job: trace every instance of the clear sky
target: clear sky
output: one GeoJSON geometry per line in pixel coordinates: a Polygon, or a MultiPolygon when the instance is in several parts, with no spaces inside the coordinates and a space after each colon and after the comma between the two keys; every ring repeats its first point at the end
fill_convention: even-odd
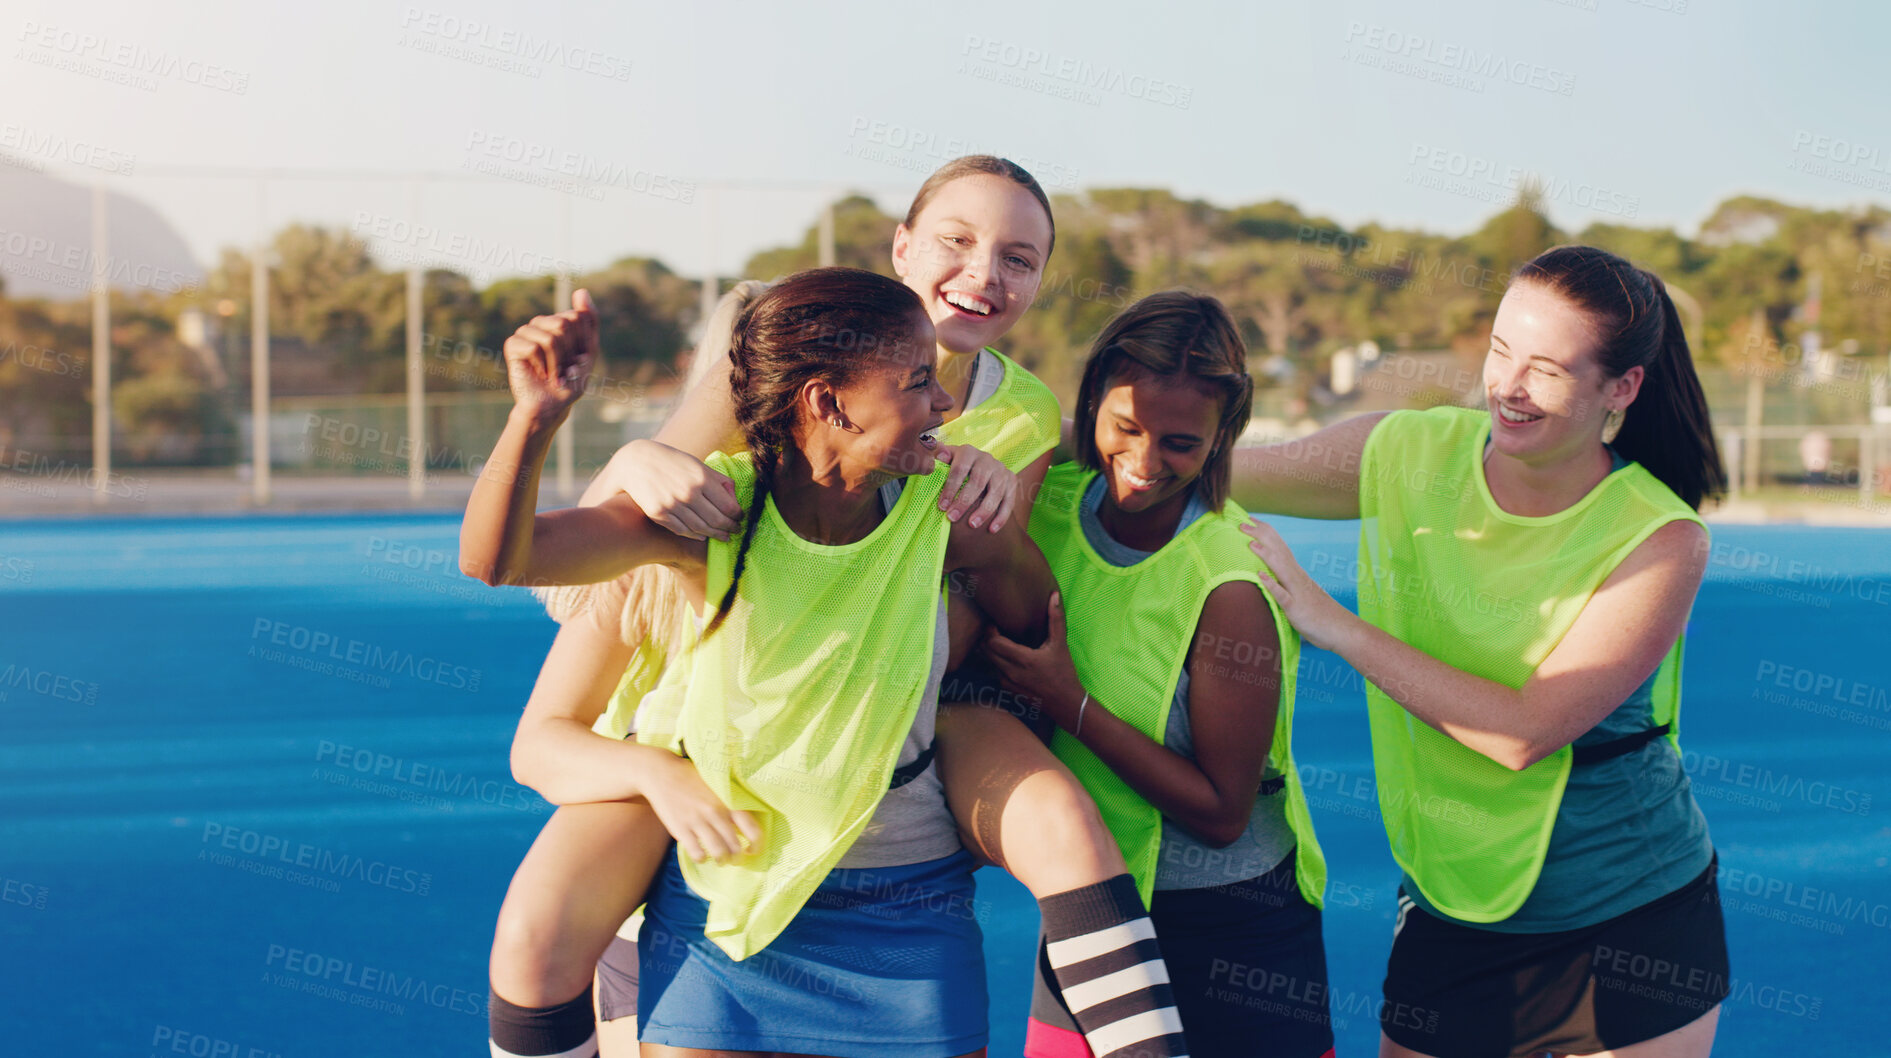
{"type": "Polygon", "coordinates": [[[567,257],[582,269],[630,253],[657,255],[680,270],[734,269],[750,251],[799,235],[827,194],[864,188],[897,213],[928,170],[957,153],[988,150],[1024,161],[1053,192],[1100,186],[1161,186],[1226,205],[1278,197],[1332,217],[1464,232],[1507,203],[1516,173],[1547,180],[1551,218],[1572,231],[1596,219],[1694,230],[1720,199],[1747,192],[1818,207],[1891,201],[1891,125],[1882,91],[1891,6],[1869,2],[1786,5],[1745,0],[1466,0],[1462,2],[935,4],[868,2],[371,2],[159,4],[130,0],[25,0],[0,17],[0,148],[43,160],[49,174],[107,183],[158,208],[207,264],[220,246],[253,240],[260,215],[256,181],[200,176],[179,167],[300,170],[384,176],[270,181],[261,212],[271,230],[293,219],[338,224],[487,279],[507,261],[567,257]],[[414,188],[399,173],[444,174],[414,188]],[[417,200],[424,236],[408,232],[417,200]]]}

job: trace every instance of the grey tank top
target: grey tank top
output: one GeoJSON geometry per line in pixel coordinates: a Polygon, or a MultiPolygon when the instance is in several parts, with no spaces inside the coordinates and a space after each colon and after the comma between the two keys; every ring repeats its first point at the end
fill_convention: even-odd
{"type": "MultiPolygon", "coordinates": [[[[914,780],[886,792],[866,828],[836,866],[843,868],[873,868],[919,863],[948,856],[962,848],[957,827],[948,807],[936,766],[928,766],[914,780]]],[[[938,605],[933,653],[927,686],[914,721],[897,759],[898,766],[913,763],[933,744],[939,693],[949,655],[946,603],[942,600],[938,605]]],[[[880,496],[884,509],[891,510],[904,484],[897,480],[881,488],[880,496]]]]}

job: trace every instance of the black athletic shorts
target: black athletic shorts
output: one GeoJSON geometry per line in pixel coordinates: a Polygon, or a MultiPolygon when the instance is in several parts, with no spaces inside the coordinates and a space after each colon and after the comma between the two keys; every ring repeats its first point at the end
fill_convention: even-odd
{"type": "MultiPolygon", "coordinates": [[[[1193,1058],[1323,1058],[1333,1047],[1320,911],[1306,902],[1298,888],[1292,852],[1280,865],[1260,877],[1209,888],[1154,891],[1150,915],[1170,978],[1177,1009],[1193,1058]]],[[[1024,1054],[1028,1058],[1088,1058],[1090,1053],[1059,993],[1040,939],[1038,974],[1024,1054]]]]}
{"type": "Polygon", "coordinates": [[[1385,981],[1381,1028],[1394,1043],[1439,1058],[1503,1058],[1549,1052],[1588,1054],[1649,1040],[1684,1026],[1711,1010],[1730,993],[1729,964],[1714,858],[1704,872],[1682,888],[1602,923],[1574,930],[1535,934],[1497,932],[1443,920],[1417,907],[1401,889],[1399,917],[1385,981]]]}

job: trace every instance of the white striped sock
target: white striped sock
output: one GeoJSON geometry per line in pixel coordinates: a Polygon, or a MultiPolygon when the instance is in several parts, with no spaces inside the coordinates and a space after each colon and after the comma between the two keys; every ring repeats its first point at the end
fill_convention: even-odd
{"type": "Polygon", "coordinates": [[[1065,1001],[1073,1012],[1086,1010],[1102,1003],[1156,984],[1169,983],[1170,979],[1164,961],[1150,960],[1062,990],[1065,1001]]]}
{"type": "Polygon", "coordinates": [[[1146,916],[1067,939],[1047,942],[1046,948],[1052,965],[1060,968],[1110,952],[1156,936],[1152,923],[1146,916]]]}
{"type": "Polygon", "coordinates": [[[1127,1017],[1086,1034],[1086,1038],[1095,1054],[1101,1058],[1126,1047],[1170,1034],[1183,1032],[1179,1016],[1173,1007],[1165,1007],[1127,1017]]]}

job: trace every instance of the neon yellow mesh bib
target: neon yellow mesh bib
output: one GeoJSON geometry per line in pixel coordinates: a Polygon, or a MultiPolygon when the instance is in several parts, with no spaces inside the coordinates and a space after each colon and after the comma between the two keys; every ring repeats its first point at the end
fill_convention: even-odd
{"type": "Polygon", "coordinates": [[[971,445],[995,457],[1015,474],[1056,446],[1061,431],[1061,411],[1055,395],[1036,376],[996,350],[986,349],[1005,369],[997,390],[988,398],[940,428],[940,438],[949,445],[971,445]]]}
{"type": "MultiPolygon", "coordinates": [[[[638,645],[606,708],[593,723],[592,731],[619,740],[629,737],[636,711],[643,698],[657,686],[665,667],[664,654],[649,639],[638,645]]],[[[678,642],[687,641],[679,637],[678,642]]]]}
{"type": "MultiPolygon", "coordinates": [[[[1628,554],[1663,524],[1700,518],[1638,463],[1618,469],[1569,509],[1547,517],[1513,516],[1496,506],[1482,472],[1489,413],[1475,408],[1396,412],[1377,425],[1368,438],[1361,463],[1359,615],[1407,644],[1475,675],[1513,687],[1521,687],[1569,629],[1596,589],[1628,554]]],[[[1367,699],[1380,802],[1392,854],[1435,907],[1464,921],[1489,922],[1509,917],[1525,902],[1541,869],[1572,761],[1568,746],[1521,772],[1510,770],[1429,727],[1368,682],[1367,699]]],[[[1678,640],[1656,674],[1654,722],[1673,722],[1678,709],[1681,644],[1678,640]]]]}
{"type": "MultiPolygon", "coordinates": [[[[752,542],[736,601],[722,627],[670,666],[640,712],[638,740],[689,756],[707,785],[731,808],[755,813],[766,834],[761,852],[725,866],[682,859],[684,878],[709,904],[705,934],[734,959],[744,959],[773,941],[866,826],[883,795],[928,683],[949,523],[935,508],[946,470],[942,463],[929,477],[909,477],[897,505],[867,537],[850,545],[826,546],[802,540],[787,527],[769,498],[752,542]]],[[[706,596],[713,606],[729,585],[737,544],[709,541],[706,596]]],[[[750,457],[714,455],[707,462],[736,481],[739,499],[746,507],[755,479],[750,457]]]]}
{"type": "MultiPolygon", "coordinates": [[[[939,435],[946,445],[970,444],[997,458],[1015,474],[1056,446],[1061,430],[1060,408],[1055,396],[1036,376],[994,349],[986,349],[1005,369],[998,389],[983,402],[940,428],[939,435]]],[[[664,666],[664,656],[647,643],[641,645],[604,711],[592,727],[598,733],[620,739],[627,736],[641,699],[655,686],[664,666]]]]}
{"type": "MultiPolygon", "coordinates": [[[[1097,554],[1085,537],[1079,520],[1082,497],[1097,473],[1071,461],[1051,468],[1032,514],[1030,532],[1046,555],[1064,600],[1070,649],[1084,688],[1114,714],[1160,744],[1164,739],[1167,721],[1205,601],[1213,589],[1232,580],[1260,585],[1253,571],[1260,565],[1240,528],[1248,514],[1232,501],[1193,522],[1149,558],[1128,567],[1115,566],[1097,554]]],[[[1081,743],[1060,728],[1050,746],[1089,791],[1121,849],[1146,907],[1150,900],[1160,852],[1161,813],[1081,743]]],[[[1301,894],[1316,908],[1323,904],[1325,866],[1290,747],[1300,638],[1270,595],[1266,599],[1279,631],[1283,678],[1269,759],[1286,780],[1287,820],[1296,837],[1296,865],[1301,894]]]]}

